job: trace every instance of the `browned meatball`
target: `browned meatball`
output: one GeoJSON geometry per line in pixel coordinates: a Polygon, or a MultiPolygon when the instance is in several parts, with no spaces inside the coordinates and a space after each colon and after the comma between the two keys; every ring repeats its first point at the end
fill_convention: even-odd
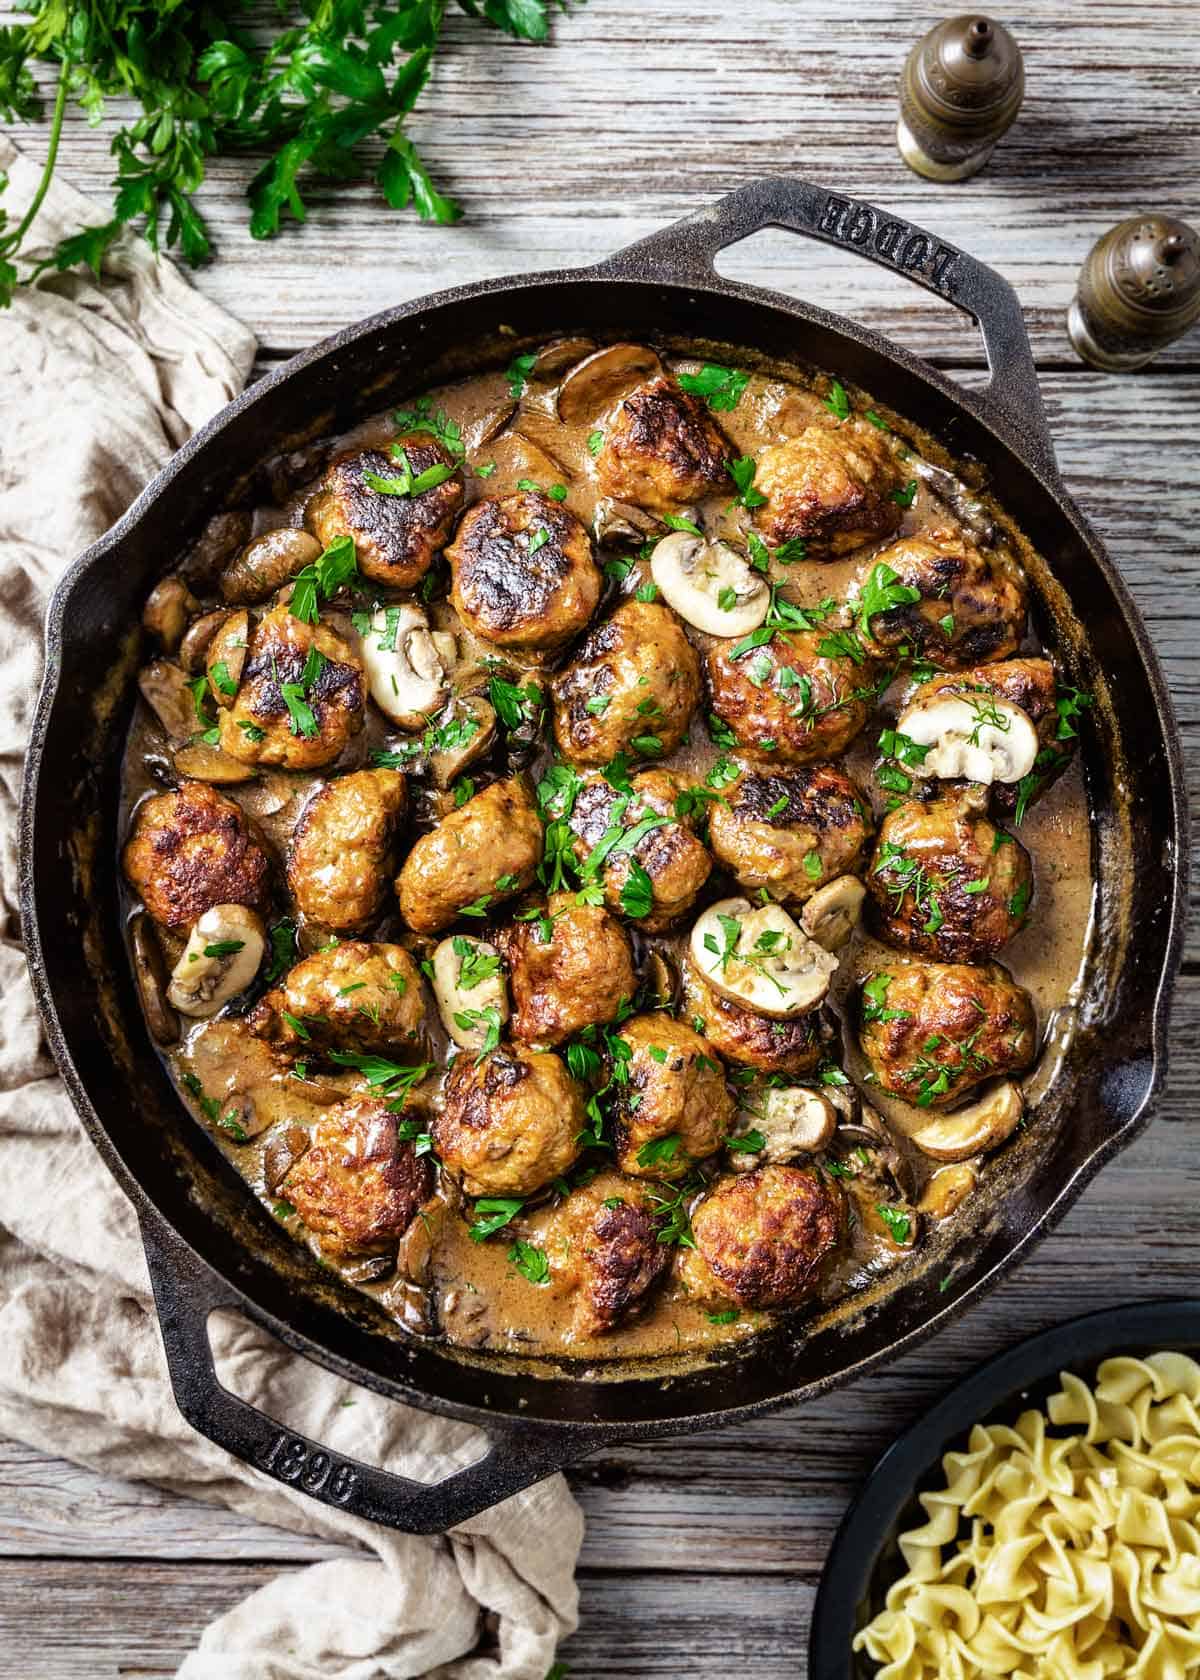
{"type": "Polygon", "coordinates": [[[810,1170],[790,1165],[769,1165],[718,1182],[692,1213],[692,1233],[696,1248],[681,1266],[681,1278],[690,1292],[705,1298],[729,1298],[744,1307],[770,1309],[796,1306],[814,1291],[844,1238],[847,1220],[844,1196],[838,1186],[810,1170]]]}
{"type": "Polygon", "coordinates": [[[510,1025],[513,1038],[543,1047],[557,1045],[589,1025],[600,1025],[615,1018],[622,1004],[631,1001],[636,985],[629,942],[619,923],[602,907],[577,903],[573,891],[552,895],[547,906],[549,939],[542,920],[518,922],[503,932],[498,941],[509,965],[514,1014],[510,1025]]]}
{"type": "Polygon", "coordinates": [[[982,555],[957,528],[948,526],[903,539],[876,556],[860,581],[859,594],[875,566],[887,566],[903,585],[919,591],[919,599],[870,616],[870,632],[875,643],[885,650],[903,648],[955,670],[993,659],[1003,659],[1015,652],[1023,635],[1027,613],[1027,594],[1016,568],[982,555]]]}
{"type": "Polygon", "coordinates": [[[669,1180],[684,1177],[695,1163],[721,1148],[734,1120],[736,1105],[725,1083],[724,1070],[704,1038],[687,1025],[662,1012],[632,1018],[623,1025],[618,1036],[629,1048],[629,1056],[616,1089],[616,1142],[618,1166],[629,1176],[669,1180]]]}
{"type": "Polygon", "coordinates": [[[695,504],[714,491],[730,486],[726,463],[734,452],[701,398],[682,392],[674,381],[662,376],[637,387],[624,401],[607,433],[597,461],[597,477],[601,492],[660,515],[677,512],[681,506],[695,504]]]}
{"type": "Polygon", "coordinates": [[[291,1202],[326,1254],[344,1258],[385,1250],[403,1234],[432,1190],[432,1170],[427,1160],[417,1156],[411,1143],[399,1142],[396,1116],[383,1101],[366,1098],[339,1103],[328,1109],[314,1127],[312,1145],[281,1182],[281,1193],[291,1202]]]}
{"type": "Polygon", "coordinates": [[[395,944],[345,941],[306,958],[290,970],[283,984],[266,993],[248,1017],[252,1031],[301,1056],[311,1050],[331,1049],[383,1053],[394,1059],[419,1060],[424,1048],[424,1003],[421,975],[406,949],[395,944]]]}
{"type": "Polygon", "coordinates": [[[774,546],[801,539],[810,559],[835,559],[898,528],[902,511],[891,495],[901,484],[894,455],[877,428],[853,421],[834,428],[818,424],[808,426],[799,437],[763,449],[758,457],[755,488],[767,498],[755,516],[765,539],[774,546]]]}
{"type": "Polygon", "coordinates": [[[984,789],[968,786],[930,801],[907,800],[885,817],[867,878],[877,932],[890,943],[949,962],[974,962],[993,955],[1025,924],[1033,888],[1030,856],[1015,838],[999,832],[984,814],[987,795],[984,789]]]}
{"type": "Polygon", "coordinates": [[[711,648],[706,662],[714,712],[732,729],[742,752],[762,763],[809,764],[839,756],[864,727],[876,696],[872,681],[875,669],[852,632],[790,631],[758,647],[747,646],[748,640],[718,643],[711,648]]]}
{"type": "Polygon", "coordinates": [[[573,1320],[578,1335],[599,1336],[625,1322],[646,1306],[649,1295],[670,1264],[671,1247],[659,1241],[654,1209],[643,1187],[608,1172],[585,1188],[573,1191],[553,1223],[564,1239],[562,1250],[576,1293],[573,1320]]]}
{"type": "Polygon", "coordinates": [[[901,961],[875,973],[864,984],[860,1001],[860,1044],[882,1091],[922,1107],[945,1108],[955,1105],[983,1080],[1028,1068],[1036,1053],[1036,1025],[1032,999],[1000,964],[967,965],[901,961]]]}
{"type": "Polygon", "coordinates": [[[288,885],[303,916],[343,934],[361,931],[380,915],[386,892],[396,829],[405,802],[406,778],[402,773],[386,768],[352,773],[321,786],[306,805],[292,839],[288,865],[288,885]]]}
{"type": "Polygon", "coordinates": [[[320,491],[310,500],[304,516],[310,529],[326,547],[341,535],[353,538],[360,572],[368,579],[397,588],[412,588],[421,580],[448,539],[463,498],[462,477],[455,471],[441,482],[416,494],[392,494],[373,487],[364,475],[369,473],[385,481],[403,480],[404,464],[395,451],[403,451],[412,477],[453,464],[439,443],[427,433],[408,433],[396,440],[391,454],[375,449],[346,452],[333,459],[320,491]]]}
{"type": "Polygon", "coordinates": [[[573,513],[537,491],[523,491],[479,502],[465,513],[447,555],[452,570],[452,603],[466,626],[482,639],[507,649],[549,650],[560,646],[584,629],[599,601],[601,582],[586,529],[573,513]]]}
{"type": "Polygon", "coordinates": [[[641,907],[627,894],[623,903],[622,890],[630,880],[634,862],[650,879],[650,907],[647,914],[636,918],[642,931],[662,932],[691,908],[713,868],[710,855],[695,833],[695,814],[682,808],[692,783],[673,770],[646,770],[631,779],[632,795],[622,795],[601,776],[589,777],[578,791],[568,821],[575,838],[575,854],[581,868],[611,828],[619,821],[629,836],[645,821],[659,815],[667,820],[637,837],[629,850],[609,849],[598,867],[608,905],[630,913],[628,906],[641,907]]]}
{"type": "Polygon", "coordinates": [[[685,737],[701,693],[699,659],[674,613],[664,605],[627,599],[606,622],[591,630],[574,659],[553,684],[555,734],[563,755],[578,764],[601,765],[623,751],[636,758],[659,758],[674,751],[685,737]]]}
{"type": "MultiPolygon", "coordinates": [[[[1015,815],[1019,807],[1022,813],[1045,793],[1072,760],[1073,737],[1059,738],[1058,692],[1054,670],[1048,659],[1034,657],[1006,660],[936,677],[914,689],[905,704],[912,704],[942,696],[974,694],[997,697],[1019,707],[1029,718],[1038,734],[1039,752],[1033,770],[1019,783],[993,783],[989,791],[992,810],[1006,819],[1015,815]]],[[[1068,718],[1067,728],[1075,727],[1068,718]]]]}
{"type": "Polygon", "coordinates": [[[722,1058],[767,1072],[798,1075],[812,1071],[828,1052],[830,1030],[820,1009],[786,1019],[767,1018],[717,993],[687,961],[683,966],[684,1014],[722,1058]]]}
{"type": "Polygon", "coordinates": [[[333,761],[360,730],[365,717],[366,685],[361,663],[346,643],[324,624],[310,624],[292,615],[285,604],[264,615],[251,635],[236,699],[219,713],[220,745],[225,752],[242,762],[296,770],[321,768],[333,761]]]}
{"type": "Polygon", "coordinates": [[[567,1171],[580,1153],[579,1135],[585,1124],[583,1091],[555,1054],[515,1046],[499,1048],[477,1060],[462,1054],[456,1059],[447,1078],[443,1111],[431,1122],[436,1149],[445,1167],[460,1177],[469,1196],[528,1196],[567,1171]]]}
{"type": "Polygon", "coordinates": [[[166,928],[185,928],[215,905],[236,903],[261,910],[268,898],[268,859],[253,837],[241,808],[206,782],[184,781],[177,790],[152,797],[138,808],[132,834],[121,855],[125,875],[155,921],[166,928]]]}
{"type": "Polygon", "coordinates": [[[709,814],[709,837],[714,853],[750,892],[767,889],[774,900],[787,903],[804,903],[825,881],[859,870],[872,829],[869,806],[851,779],[834,765],[823,764],[786,772],[746,771],[721,792],[724,802],[714,803],[709,814]]]}
{"type": "Polygon", "coordinates": [[[531,885],[543,851],[543,831],[530,795],[521,780],[494,783],[449,815],[413,846],[395,883],[400,911],[408,926],[419,933],[434,933],[453,922],[467,906],[487,910],[531,885]]]}

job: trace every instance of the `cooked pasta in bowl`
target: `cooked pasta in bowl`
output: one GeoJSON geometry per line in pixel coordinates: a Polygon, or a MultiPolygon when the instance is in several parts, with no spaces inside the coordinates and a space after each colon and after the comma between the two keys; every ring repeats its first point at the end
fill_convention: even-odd
{"type": "Polygon", "coordinates": [[[809,1680],[851,1675],[857,1680],[1186,1680],[1200,1675],[1200,1305],[1181,1301],[1092,1315],[1024,1343],[968,1380],[893,1447],[876,1469],[834,1543],[814,1613],[809,1680]]]}

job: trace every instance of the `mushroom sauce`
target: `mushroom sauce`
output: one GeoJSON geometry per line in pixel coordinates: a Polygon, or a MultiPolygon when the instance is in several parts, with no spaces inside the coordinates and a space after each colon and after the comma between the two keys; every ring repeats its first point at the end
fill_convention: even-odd
{"type": "MultiPolygon", "coordinates": [[[[126,852],[131,957],[151,1029],[187,1107],[278,1222],[413,1333],[479,1349],[603,1360],[703,1349],[750,1335],[777,1314],[852,1295],[908,1259],[941,1219],[969,1220],[993,1151],[1031,1109],[1064,1045],[1089,934],[1092,892],[1088,811],[1072,740],[1088,699],[1058,683],[1044,718],[985,690],[977,675],[990,661],[954,647],[973,597],[950,568],[927,596],[883,556],[920,537],[982,557],[988,579],[1021,588],[1027,543],[994,495],[901,417],[821,373],[740,373],[732,350],[715,362],[640,349],[627,357],[571,340],[438,390],[266,469],[277,499],[245,516],[221,515],[149,603],[146,624],[158,642],[125,751],[121,838],[134,833],[152,798],[196,780],[239,807],[270,876],[258,897],[224,881],[206,897],[262,923],[265,947],[231,936],[222,910],[166,916],[126,852]],[[785,778],[781,797],[755,812],[754,844],[769,862],[771,821],[789,822],[787,776],[807,773],[804,751],[774,764],[775,743],[717,704],[710,673],[672,751],[657,734],[658,707],[615,763],[571,765],[555,741],[552,692],[595,627],[628,601],[668,606],[703,664],[715,648],[744,672],[765,652],[764,690],[775,697],[793,638],[833,639],[866,719],[833,760],[854,785],[865,844],[835,876],[871,886],[860,928],[856,888],[845,900],[853,931],[842,945],[804,912],[828,883],[822,836],[802,861],[813,882],[775,894],[726,850],[678,916],[647,917],[649,876],[626,863],[620,893],[600,893],[595,840],[564,856],[563,835],[580,779],[604,775],[619,800],[640,771],[667,767],[700,793],[680,804],[701,843],[742,777],[785,778]],[[602,582],[590,622],[547,649],[500,642],[454,608],[446,538],[415,586],[394,589],[364,574],[362,533],[351,550],[313,515],[334,461],[372,451],[392,462],[362,495],[417,502],[448,481],[412,448],[423,435],[463,485],[463,520],[479,503],[526,494],[586,526],[602,582]],[[439,1149],[449,1067],[507,1052],[511,929],[553,939],[556,915],[577,899],[605,906],[629,944],[633,988],[594,1023],[546,1040],[576,1086],[586,1116],[567,1163],[519,1194],[493,1189],[439,1149]],[[321,623],[360,660],[364,642],[396,640],[391,609],[411,603],[428,620],[446,683],[434,709],[405,729],[367,697],[361,723],[324,761],[297,768],[230,755],[220,710],[252,679],[243,650],[260,616],[278,608],[321,623]],[[693,1157],[686,1124],[623,1156],[635,1178],[617,1171],[613,1141],[637,1119],[617,1038],[626,1019],[663,1010],[707,1039],[709,1021],[693,1004],[699,963],[712,1000],[787,1028],[785,950],[802,953],[824,996],[803,1015],[820,1047],[803,1073],[779,1073],[722,1043],[697,1061],[724,1085],[725,1136],[693,1157]],[[286,884],[298,823],[322,786],[382,762],[407,775],[403,817],[378,856],[387,887],[369,924],[341,934],[301,911],[286,884]],[[544,856],[527,888],[498,868],[490,886],[429,933],[405,923],[390,885],[413,846],[494,784],[516,780],[548,829],[544,856]],[[360,1098],[379,1106],[428,1174],[403,1224],[336,1235],[292,1189],[321,1118],[360,1098]],[[262,1012],[299,962],[355,940],[411,954],[419,997],[417,1036],[338,1060],[316,1023],[275,1005],[269,1032],[262,1012]],[[927,1073],[893,1069],[869,1035],[899,1030],[910,1013],[893,1005],[904,975],[930,961],[1002,966],[1032,1001],[1039,1052],[996,1064],[974,1033],[946,1055],[935,1031],[918,1047],[927,1073]],[[724,480],[666,510],[633,473],[622,496],[604,459],[633,394],[678,379],[725,439],[724,480]],[[837,1235],[797,1271],[791,1250],[764,1287],[759,1263],[772,1242],[816,1242],[812,1223],[728,1229],[698,1251],[692,1221],[714,1191],[741,1178],[753,1189],[773,1173],[790,1195],[801,1176],[831,1198],[837,1235]],[[957,798],[959,828],[997,857],[1020,842],[1034,871],[994,912],[1010,919],[1002,942],[974,948],[970,907],[989,908],[993,868],[959,869],[880,839],[880,823],[957,798]],[[962,739],[899,726],[931,711],[945,663],[976,716],[1014,738],[1038,725],[1037,765],[996,762],[992,786],[925,766],[962,739]],[[822,478],[776,488],[790,439],[856,448],[881,476],[882,528],[829,540],[822,478]],[[570,1210],[614,1208],[628,1192],[659,1255],[605,1253],[620,1282],[614,1311],[580,1314],[595,1230],[570,1210]],[[434,950],[459,960],[481,940],[504,1008],[460,1011],[456,1045],[434,995],[434,950]],[[287,547],[284,571],[239,594],[223,582],[248,542],[281,528],[322,538],[287,547]],[[189,958],[226,985],[231,962],[251,969],[215,1012],[187,992],[189,958]],[[787,920],[744,945],[739,919],[783,897],[787,920]],[[817,1133],[789,1148],[769,1124],[775,1111],[803,1112],[817,1133]],[[734,642],[697,628],[725,609],[758,622],[734,642]],[[1016,1106],[1005,1118],[976,1117],[1006,1071],[1016,1106]],[[238,612],[231,659],[213,666],[212,646],[238,612]],[[777,539],[785,518],[800,517],[817,537],[777,539]],[[654,563],[668,541],[693,570],[654,563]],[[691,930],[716,905],[709,947],[691,930]]],[[[318,703],[310,660],[265,692],[298,745],[318,703]]],[[[336,1181],[380,1171],[361,1138],[332,1162],[336,1181]]],[[[793,671],[793,716],[852,709],[843,693],[816,707],[793,671]]],[[[1021,609],[1008,662],[1045,659],[1021,609]]],[[[603,721],[607,678],[599,679],[573,715],[603,721]]],[[[638,845],[667,822],[634,804],[638,845]]],[[[544,539],[549,518],[516,544],[527,560],[544,539]]]]}

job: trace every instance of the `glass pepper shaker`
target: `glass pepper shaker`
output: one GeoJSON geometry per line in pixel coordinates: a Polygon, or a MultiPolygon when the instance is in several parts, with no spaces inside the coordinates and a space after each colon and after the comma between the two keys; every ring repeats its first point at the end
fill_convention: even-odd
{"type": "Polygon", "coordinates": [[[1200,234],[1185,222],[1167,214],[1153,213],[1122,221],[1103,235],[1090,251],[1082,267],[1076,295],[1068,311],[1068,333],[1078,355],[1092,366],[1108,371],[1132,370],[1143,366],[1200,318],[1200,234]]]}
{"type": "Polygon", "coordinates": [[[944,20],[919,40],[909,53],[901,77],[897,142],[902,159],[919,175],[937,181],[961,181],[983,168],[1000,138],[1014,122],[1024,97],[1023,59],[1017,42],[1004,26],[980,14],[967,14],[944,20]]]}

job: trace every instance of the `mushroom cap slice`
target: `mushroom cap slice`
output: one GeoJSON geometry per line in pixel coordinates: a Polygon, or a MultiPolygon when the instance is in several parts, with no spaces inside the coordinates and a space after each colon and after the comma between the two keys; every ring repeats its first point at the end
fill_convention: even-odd
{"type": "Polygon", "coordinates": [[[418,729],[443,705],[449,686],[449,675],[457,652],[453,638],[446,632],[431,632],[425,613],[414,603],[376,608],[361,639],[361,652],[372,698],[386,716],[403,728],[418,729]]]}
{"type": "Polygon", "coordinates": [[[151,592],[143,608],[142,623],[147,632],[155,636],[165,651],[171,653],[177,649],[184,634],[191,615],[200,611],[200,603],[193,595],[185,580],[177,574],[172,574],[160,581],[151,592]]]}
{"type": "Polygon", "coordinates": [[[237,760],[220,748],[203,741],[196,741],[178,748],[173,756],[177,774],[184,778],[208,782],[217,785],[232,785],[254,780],[258,774],[257,767],[237,760]]]}
{"type": "Polygon", "coordinates": [[[896,730],[928,750],[921,764],[908,766],[911,775],[952,779],[963,778],[982,784],[1018,782],[1032,770],[1040,747],[1035,727],[1028,715],[1011,702],[988,693],[961,695],[940,693],[916,702],[898,717],[896,730]]]}
{"type": "Polygon", "coordinates": [[[668,604],[687,622],[707,634],[728,638],[743,636],[760,627],[767,615],[771,593],[766,579],[752,569],[746,558],[728,544],[685,532],[673,532],[656,544],[651,557],[651,574],[668,604]]]}
{"type": "Polygon", "coordinates": [[[564,377],[557,394],[557,415],[564,424],[573,425],[598,416],[607,410],[622,392],[645,379],[658,375],[662,370],[658,355],[647,346],[621,343],[599,350],[579,361],[564,377]]]}
{"type": "Polygon", "coordinates": [[[783,907],[775,903],[754,907],[746,899],[737,898],[716,902],[694,924],[689,944],[690,960],[713,990],[761,1015],[785,1020],[816,1008],[825,997],[839,960],[808,937],[783,907]]]}
{"type": "Polygon", "coordinates": [[[862,881],[853,875],[842,875],[826,883],[806,902],[801,912],[801,925],[807,935],[826,950],[832,952],[840,950],[848,941],[859,924],[866,889],[862,881]]]}
{"type": "Polygon", "coordinates": [[[454,935],[441,941],[435,949],[432,960],[434,994],[445,1030],[455,1044],[464,1049],[478,1051],[483,1048],[489,1023],[475,1018],[493,1008],[497,1013],[498,1025],[502,1027],[510,1015],[507,987],[497,948],[489,942],[463,935],[454,935]]]}
{"type": "Polygon", "coordinates": [[[260,916],[242,904],[222,904],[205,911],[193,924],[186,947],[173,971],[166,997],[179,1012],[192,1018],[209,1018],[250,984],[259,970],[266,948],[266,931],[260,916]]]}
{"type": "Polygon", "coordinates": [[[738,1137],[730,1137],[727,1148],[739,1159],[758,1164],[764,1162],[788,1162],[802,1155],[816,1152],[828,1146],[837,1127],[838,1115],[834,1105],[823,1094],[804,1086],[765,1087],[754,1093],[755,1107],[739,1109],[739,1117],[748,1130],[757,1130],[765,1141],[762,1151],[751,1153],[737,1149],[738,1137]]]}
{"type": "Polygon", "coordinates": [[[941,1115],[911,1135],[911,1140],[926,1154],[939,1161],[956,1162],[996,1148],[1007,1139],[1020,1121],[1025,1107],[1021,1091],[1013,1082],[1005,1080],[993,1085],[974,1101],[954,1111],[941,1115]]]}

